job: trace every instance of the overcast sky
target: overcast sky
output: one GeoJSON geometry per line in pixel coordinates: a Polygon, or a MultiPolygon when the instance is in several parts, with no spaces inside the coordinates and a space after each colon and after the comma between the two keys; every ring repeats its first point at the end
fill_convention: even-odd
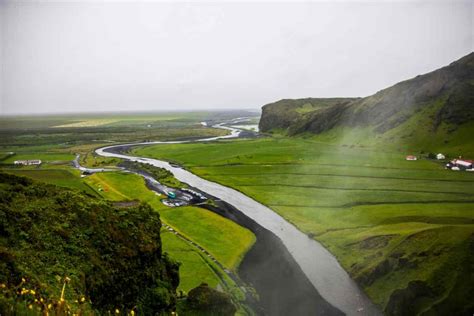
{"type": "Polygon", "coordinates": [[[444,66],[474,50],[473,27],[474,1],[373,2],[299,3],[186,3],[89,1],[85,2],[15,1],[0,1],[1,19],[1,114],[55,112],[209,109],[258,108],[267,103],[285,98],[348,96],[366,96],[397,82],[444,66]]]}

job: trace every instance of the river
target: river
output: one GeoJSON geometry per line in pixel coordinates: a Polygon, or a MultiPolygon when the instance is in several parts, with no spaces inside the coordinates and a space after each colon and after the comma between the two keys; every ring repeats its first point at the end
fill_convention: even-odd
{"type": "Polygon", "coordinates": [[[201,190],[228,203],[261,226],[268,230],[278,237],[282,242],[308,279],[323,298],[332,305],[347,315],[381,315],[381,313],[341,266],[334,256],[319,243],[300,231],[293,225],[269,208],[238,191],[214,182],[201,178],[182,168],[172,166],[168,162],[160,160],[123,154],[122,151],[132,146],[139,146],[161,144],[175,144],[193,142],[203,142],[234,138],[239,136],[240,130],[235,128],[229,127],[222,123],[213,126],[217,128],[221,128],[231,131],[228,135],[190,141],[162,141],[113,145],[97,149],[96,153],[101,156],[121,158],[127,160],[145,162],[154,166],[169,170],[177,179],[201,190]]]}

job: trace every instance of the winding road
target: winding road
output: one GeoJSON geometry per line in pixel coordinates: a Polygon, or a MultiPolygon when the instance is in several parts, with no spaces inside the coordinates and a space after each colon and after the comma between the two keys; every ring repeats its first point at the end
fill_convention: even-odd
{"type": "Polygon", "coordinates": [[[319,243],[300,231],[293,225],[269,208],[238,191],[220,184],[203,179],[184,169],[172,166],[166,161],[142,157],[137,157],[123,154],[119,151],[134,146],[139,146],[161,144],[174,144],[194,142],[205,142],[239,137],[241,130],[224,125],[235,123],[238,119],[231,122],[221,123],[212,127],[225,129],[231,131],[228,135],[189,141],[162,141],[113,145],[97,149],[96,153],[101,156],[121,158],[127,160],[145,162],[154,166],[169,170],[179,181],[184,182],[230,204],[260,225],[275,234],[282,242],[308,279],[325,300],[347,315],[381,315],[381,313],[341,266],[334,256],[319,243]]]}

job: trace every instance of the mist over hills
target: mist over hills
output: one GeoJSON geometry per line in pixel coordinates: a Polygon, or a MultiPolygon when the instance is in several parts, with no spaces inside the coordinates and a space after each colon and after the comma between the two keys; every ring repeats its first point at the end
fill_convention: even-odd
{"type": "Polygon", "coordinates": [[[364,98],[325,98],[285,99],[263,106],[259,129],[263,132],[272,132],[279,131],[291,136],[307,133],[316,134],[330,134],[333,138],[346,129],[357,130],[358,137],[353,137],[355,141],[381,140],[402,141],[407,144],[415,144],[426,143],[429,148],[435,138],[435,144],[452,145],[455,138],[470,141],[467,137],[473,129],[471,124],[474,120],[474,52],[444,67],[426,74],[398,83],[375,94],[364,98]]]}

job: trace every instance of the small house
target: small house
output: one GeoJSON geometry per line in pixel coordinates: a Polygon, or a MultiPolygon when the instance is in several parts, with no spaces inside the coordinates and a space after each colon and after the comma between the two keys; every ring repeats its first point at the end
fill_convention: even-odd
{"type": "Polygon", "coordinates": [[[439,152],[436,156],[437,161],[438,160],[442,160],[446,159],[446,156],[444,154],[440,153],[439,152]]]}
{"type": "Polygon", "coordinates": [[[412,155],[408,155],[407,157],[406,155],[406,160],[409,161],[416,161],[417,159],[417,157],[412,155]]]}
{"type": "Polygon", "coordinates": [[[473,169],[473,161],[471,160],[455,159],[451,161],[445,166],[449,169],[454,170],[469,170],[469,171],[473,169]]]}

